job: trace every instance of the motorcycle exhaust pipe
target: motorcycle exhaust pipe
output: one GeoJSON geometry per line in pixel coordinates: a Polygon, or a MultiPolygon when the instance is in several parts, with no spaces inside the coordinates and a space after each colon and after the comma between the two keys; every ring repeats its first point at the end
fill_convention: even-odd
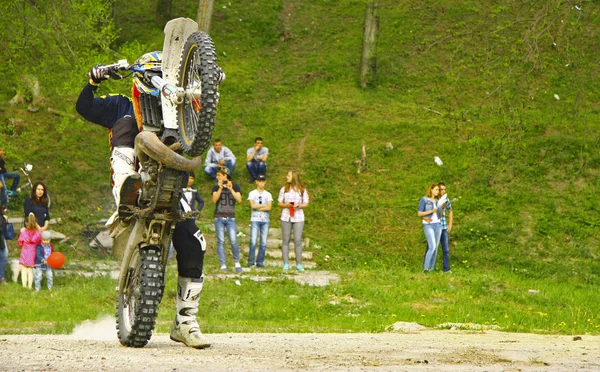
{"type": "Polygon", "coordinates": [[[136,135],[135,142],[136,150],[140,159],[143,159],[141,152],[153,159],[166,165],[167,167],[182,171],[193,172],[202,166],[201,156],[192,159],[188,159],[177,153],[160,141],[154,132],[144,131],[136,135]]]}

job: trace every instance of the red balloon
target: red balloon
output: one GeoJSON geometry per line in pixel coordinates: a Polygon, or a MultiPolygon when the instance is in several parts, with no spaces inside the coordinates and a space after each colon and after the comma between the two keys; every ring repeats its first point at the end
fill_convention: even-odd
{"type": "Polygon", "coordinates": [[[47,265],[54,269],[58,269],[64,265],[66,261],[66,257],[60,252],[55,252],[51,253],[47,260],[47,265]]]}

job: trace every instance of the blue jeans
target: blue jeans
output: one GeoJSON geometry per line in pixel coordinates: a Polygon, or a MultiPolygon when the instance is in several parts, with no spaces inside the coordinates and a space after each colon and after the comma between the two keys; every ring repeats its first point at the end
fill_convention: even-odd
{"type": "Polygon", "coordinates": [[[437,248],[439,244],[440,240],[441,232],[441,223],[431,223],[429,224],[423,224],[424,232],[426,239],[428,244],[424,259],[424,271],[434,270],[437,252],[437,248]]]}
{"type": "Polygon", "coordinates": [[[7,180],[12,179],[13,181],[11,187],[11,192],[16,193],[20,180],[20,175],[17,173],[7,172],[0,175],[0,181],[2,184],[0,199],[0,203],[2,203],[2,205],[6,205],[8,203],[7,190],[7,186],[6,184],[7,180]]]}
{"type": "MultiPolygon", "coordinates": [[[[210,165],[206,166],[204,170],[206,174],[208,174],[212,179],[216,179],[216,174],[219,167],[219,165],[217,164],[208,164],[210,165]]],[[[229,169],[229,175],[231,176],[235,168],[236,164],[236,160],[234,159],[232,160],[226,160],[223,165],[229,169]]]]}
{"type": "Polygon", "coordinates": [[[260,244],[257,258],[256,259],[256,263],[258,267],[264,266],[264,261],[266,253],[266,245],[270,222],[269,221],[263,222],[255,221],[251,221],[250,242],[249,252],[248,259],[248,266],[254,265],[255,261],[255,255],[256,245],[258,238],[258,233],[260,230],[260,244]]]}
{"type": "Polygon", "coordinates": [[[40,269],[42,268],[36,267],[34,273],[34,287],[36,291],[39,291],[41,287],[42,277],[44,272],[46,273],[47,283],[47,287],[49,290],[52,289],[53,283],[53,273],[51,269],[49,267],[45,270],[40,269]]]}
{"type": "Polygon", "coordinates": [[[7,241],[3,239],[5,238],[1,238],[0,239],[2,239],[2,242],[0,242],[0,278],[4,278],[5,277],[5,273],[8,257],[8,250],[6,242],[7,241]],[[1,244],[3,243],[4,245],[1,244]]]}
{"type": "Polygon", "coordinates": [[[440,242],[442,248],[443,254],[443,271],[446,272],[450,270],[449,257],[449,239],[448,232],[446,229],[442,229],[441,233],[440,242]]]}
{"type": "Polygon", "coordinates": [[[267,174],[267,170],[266,163],[262,161],[249,161],[251,162],[247,162],[247,168],[252,180],[256,180],[257,176],[260,174],[266,175],[267,174]]]}
{"type": "Polygon", "coordinates": [[[221,266],[226,266],[226,256],[224,248],[225,230],[227,230],[228,237],[231,244],[231,248],[235,264],[240,261],[240,257],[239,248],[237,240],[237,227],[235,218],[215,217],[214,222],[217,239],[217,252],[219,257],[219,261],[221,266]]]}

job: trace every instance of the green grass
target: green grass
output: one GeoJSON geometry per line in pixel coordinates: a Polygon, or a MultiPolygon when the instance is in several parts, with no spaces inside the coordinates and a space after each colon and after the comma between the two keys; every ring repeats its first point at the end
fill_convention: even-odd
{"type": "MultiPolygon", "coordinates": [[[[580,11],[562,1],[426,1],[408,4],[381,0],[377,77],[367,90],[358,88],[364,2],[323,0],[304,2],[250,0],[216,5],[211,34],[227,79],[223,84],[215,134],[241,158],[256,136],[262,136],[271,151],[267,189],[276,195],[290,166],[299,169],[311,196],[305,231],[311,241],[318,268],[339,273],[343,281],[328,288],[301,287],[288,280],[256,283],[243,279],[240,288],[229,281],[209,281],[204,298],[203,328],[210,332],[244,331],[381,331],[396,320],[415,321],[431,326],[446,322],[494,323],[510,331],[598,334],[599,313],[593,299],[600,280],[600,221],[596,196],[600,181],[600,139],[597,60],[600,6],[587,1],[580,11]],[[429,183],[446,181],[456,217],[452,235],[452,276],[420,274],[425,243],[416,208],[429,183]],[[357,175],[355,165],[363,142],[367,148],[367,171],[357,175]],[[442,157],[444,167],[434,165],[433,156],[442,157]]],[[[53,59],[61,74],[40,74],[40,66],[19,58],[15,44],[6,49],[12,57],[3,68],[7,81],[0,89],[0,146],[7,148],[9,167],[27,161],[34,164],[34,178],[44,180],[53,196],[53,216],[64,220],[56,229],[69,235],[69,240],[57,246],[71,259],[99,260],[99,254],[86,248],[89,239],[80,232],[111,214],[113,203],[108,182],[108,151],[105,130],[89,123],[42,112],[28,113],[25,105],[10,106],[6,103],[16,91],[22,73],[37,73],[50,106],[71,113],[86,72],[92,64],[136,56],[162,47],[162,27],[142,5],[119,2],[115,23],[120,29],[110,50],[72,43],[77,59],[53,59]]],[[[28,333],[29,328],[19,326],[20,288],[2,287],[1,319],[28,333]]],[[[73,278],[57,286],[56,296],[70,305],[72,301],[60,293],[74,283],[92,282],[88,302],[112,296],[114,282],[73,278]]],[[[159,316],[159,331],[168,331],[174,302],[173,276],[159,316]]],[[[70,316],[77,320],[62,326],[65,331],[79,321],[97,316],[74,298],[70,316]]],[[[195,17],[195,4],[176,3],[172,17],[195,17]]],[[[245,196],[250,190],[242,161],[234,174],[245,196]]],[[[102,92],[128,92],[129,83],[111,82],[102,86],[102,92]]],[[[208,199],[211,182],[198,176],[197,189],[208,199]]],[[[248,224],[249,209],[246,203],[237,209],[240,224],[248,224]]],[[[214,204],[207,200],[203,218],[211,219],[214,204]]],[[[23,201],[17,197],[9,207],[17,215],[23,201]]],[[[214,252],[210,252],[207,270],[216,270],[214,252]]],[[[272,227],[278,227],[276,207],[272,227]]],[[[39,324],[31,329],[50,332],[39,324]]]]}
{"type": "MultiPolygon", "coordinates": [[[[517,270],[482,274],[464,264],[458,266],[452,275],[437,273],[427,274],[417,273],[410,268],[373,269],[371,262],[365,262],[363,266],[353,271],[341,273],[341,282],[327,287],[302,286],[280,275],[280,269],[268,269],[265,273],[271,275],[271,280],[263,282],[252,281],[249,275],[243,275],[238,286],[233,279],[219,279],[211,275],[206,281],[201,301],[199,318],[203,331],[209,333],[242,332],[381,332],[397,321],[415,322],[430,327],[436,327],[448,323],[495,325],[506,331],[572,334],[598,334],[600,319],[595,308],[594,287],[579,285],[561,285],[551,280],[526,279],[517,270]]],[[[38,294],[13,283],[0,288],[0,334],[29,333],[53,334],[70,333],[75,326],[88,319],[94,320],[105,314],[113,315],[115,311],[115,282],[107,277],[85,278],[78,276],[56,277],[53,292],[48,292],[43,285],[38,294]]],[[[174,315],[176,288],[176,268],[171,264],[167,283],[156,326],[156,332],[168,332],[174,315]]],[[[206,267],[210,274],[218,273],[217,257],[210,254],[206,267]]]]}

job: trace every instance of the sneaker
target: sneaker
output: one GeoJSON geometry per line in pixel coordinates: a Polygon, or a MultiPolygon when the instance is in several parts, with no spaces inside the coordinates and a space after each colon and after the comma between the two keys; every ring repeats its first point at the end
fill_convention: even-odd
{"type": "Polygon", "coordinates": [[[452,274],[452,271],[451,270],[447,270],[447,271],[442,272],[445,274],[452,274]]]}
{"type": "Polygon", "coordinates": [[[300,264],[299,263],[296,267],[297,271],[304,271],[304,269],[302,265],[300,264]]]}
{"type": "Polygon", "coordinates": [[[0,285],[6,285],[8,284],[4,277],[0,278],[0,285]]]}
{"type": "Polygon", "coordinates": [[[226,273],[228,270],[226,266],[224,265],[222,266],[221,266],[220,270],[226,273]]]}
{"type": "Polygon", "coordinates": [[[238,273],[242,273],[243,271],[243,270],[239,262],[236,262],[235,265],[235,271],[238,273]]]}
{"type": "Polygon", "coordinates": [[[288,265],[287,263],[283,265],[283,270],[289,270],[289,263],[288,265]]]}

